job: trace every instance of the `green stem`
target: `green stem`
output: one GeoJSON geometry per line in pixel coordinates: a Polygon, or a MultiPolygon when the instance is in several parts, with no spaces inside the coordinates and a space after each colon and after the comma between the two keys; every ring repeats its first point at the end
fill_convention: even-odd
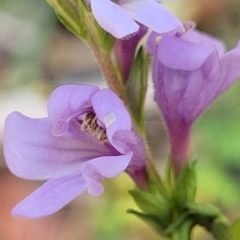
{"type": "Polygon", "coordinates": [[[185,221],[180,227],[173,232],[172,236],[172,240],[191,240],[191,231],[193,226],[193,222],[189,220],[190,221],[185,221]]]}

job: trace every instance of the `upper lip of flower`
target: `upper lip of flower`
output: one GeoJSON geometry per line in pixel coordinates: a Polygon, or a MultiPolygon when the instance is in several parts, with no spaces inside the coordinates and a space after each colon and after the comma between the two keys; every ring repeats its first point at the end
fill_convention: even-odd
{"type": "Polygon", "coordinates": [[[224,53],[225,48],[221,41],[204,33],[194,30],[190,30],[181,35],[176,34],[164,36],[157,44],[156,39],[157,34],[153,33],[148,40],[148,48],[154,56],[153,73],[156,92],[156,99],[167,123],[172,129],[180,127],[176,123],[185,122],[189,127],[193,122],[209,105],[213,100],[236,80],[240,75],[237,64],[240,57],[240,50],[239,46],[225,54],[224,53]]]}
{"type": "Polygon", "coordinates": [[[107,0],[91,0],[91,6],[93,14],[101,27],[105,30],[110,33],[117,38],[123,38],[134,33],[138,31],[139,27],[136,21],[152,29],[157,32],[167,32],[180,26],[182,28],[183,28],[180,20],[172,14],[166,9],[154,0],[136,0],[120,1],[117,3],[107,0]]]}

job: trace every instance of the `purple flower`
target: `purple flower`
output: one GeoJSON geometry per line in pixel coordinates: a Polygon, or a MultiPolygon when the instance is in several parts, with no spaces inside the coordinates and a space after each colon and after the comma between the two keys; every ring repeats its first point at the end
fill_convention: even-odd
{"type": "Polygon", "coordinates": [[[230,51],[224,54],[224,46],[220,41],[196,30],[190,30],[183,33],[178,33],[172,36],[163,36],[158,44],[153,37],[153,35],[149,37],[147,46],[149,51],[154,55],[153,62],[153,78],[155,89],[155,99],[161,111],[169,132],[173,157],[176,165],[182,166],[187,159],[188,155],[188,148],[190,131],[193,123],[206,109],[214,100],[218,95],[224,91],[240,77],[240,69],[239,65],[240,59],[240,45],[230,51]]]}
{"type": "Polygon", "coordinates": [[[45,216],[56,212],[87,189],[88,192],[93,195],[99,195],[103,193],[104,189],[100,182],[105,178],[112,178],[124,171],[128,172],[134,179],[138,178],[138,171],[142,172],[145,167],[145,156],[143,140],[137,134],[132,131],[131,119],[121,100],[111,91],[107,89],[100,90],[98,87],[87,85],[67,85],[58,87],[51,95],[48,104],[48,118],[35,119],[29,118],[17,112],[11,113],[6,119],[4,135],[4,153],[7,164],[12,173],[21,178],[33,180],[48,180],[40,188],[35,191],[16,206],[12,211],[13,215],[22,216],[33,218],[45,216]]]}
{"type": "Polygon", "coordinates": [[[172,14],[155,0],[94,0],[87,0],[87,3],[91,3],[91,8],[94,16],[99,25],[105,30],[117,38],[123,38],[127,36],[137,32],[139,29],[139,25],[134,21],[136,21],[159,33],[168,32],[177,27],[182,25],[180,21],[172,14]]]}

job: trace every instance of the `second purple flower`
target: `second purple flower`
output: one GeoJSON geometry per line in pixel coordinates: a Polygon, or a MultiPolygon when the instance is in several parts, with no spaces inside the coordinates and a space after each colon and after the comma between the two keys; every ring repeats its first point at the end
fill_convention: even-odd
{"type": "Polygon", "coordinates": [[[178,170],[188,161],[189,142],[191,127],[193,123],[207,108],[216,98],[240,77],[240,45],[232,50],[224,54],[224,46],[220,41],[196,30],[188,30],[184,33],[180,32],[173,35],[164,35],[158,44],[155,38],[158,35],[154,32],[149,38],[147,46],[150,53],[154,55],[153,64],[153,78],[155,89],[155,99],[160,109],[168,130],[171,144],[171,154],[178,170]]]}

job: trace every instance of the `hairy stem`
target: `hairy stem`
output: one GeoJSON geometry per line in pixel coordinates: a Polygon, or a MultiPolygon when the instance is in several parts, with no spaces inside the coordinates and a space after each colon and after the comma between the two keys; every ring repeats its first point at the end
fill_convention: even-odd
{"type": "Polygon", "coordinates": [[[106,81],[110,89],[118,95],[125,103],[128,107],[128,103],[125,91],[125,88],[123,84],[119,78],[114,67],[111,57],[109,53],[106,53],[97,46],[93,39],[90,39],[89,43],[95,57],[98,63],[101,70],[102,74],[106,81]]]}

